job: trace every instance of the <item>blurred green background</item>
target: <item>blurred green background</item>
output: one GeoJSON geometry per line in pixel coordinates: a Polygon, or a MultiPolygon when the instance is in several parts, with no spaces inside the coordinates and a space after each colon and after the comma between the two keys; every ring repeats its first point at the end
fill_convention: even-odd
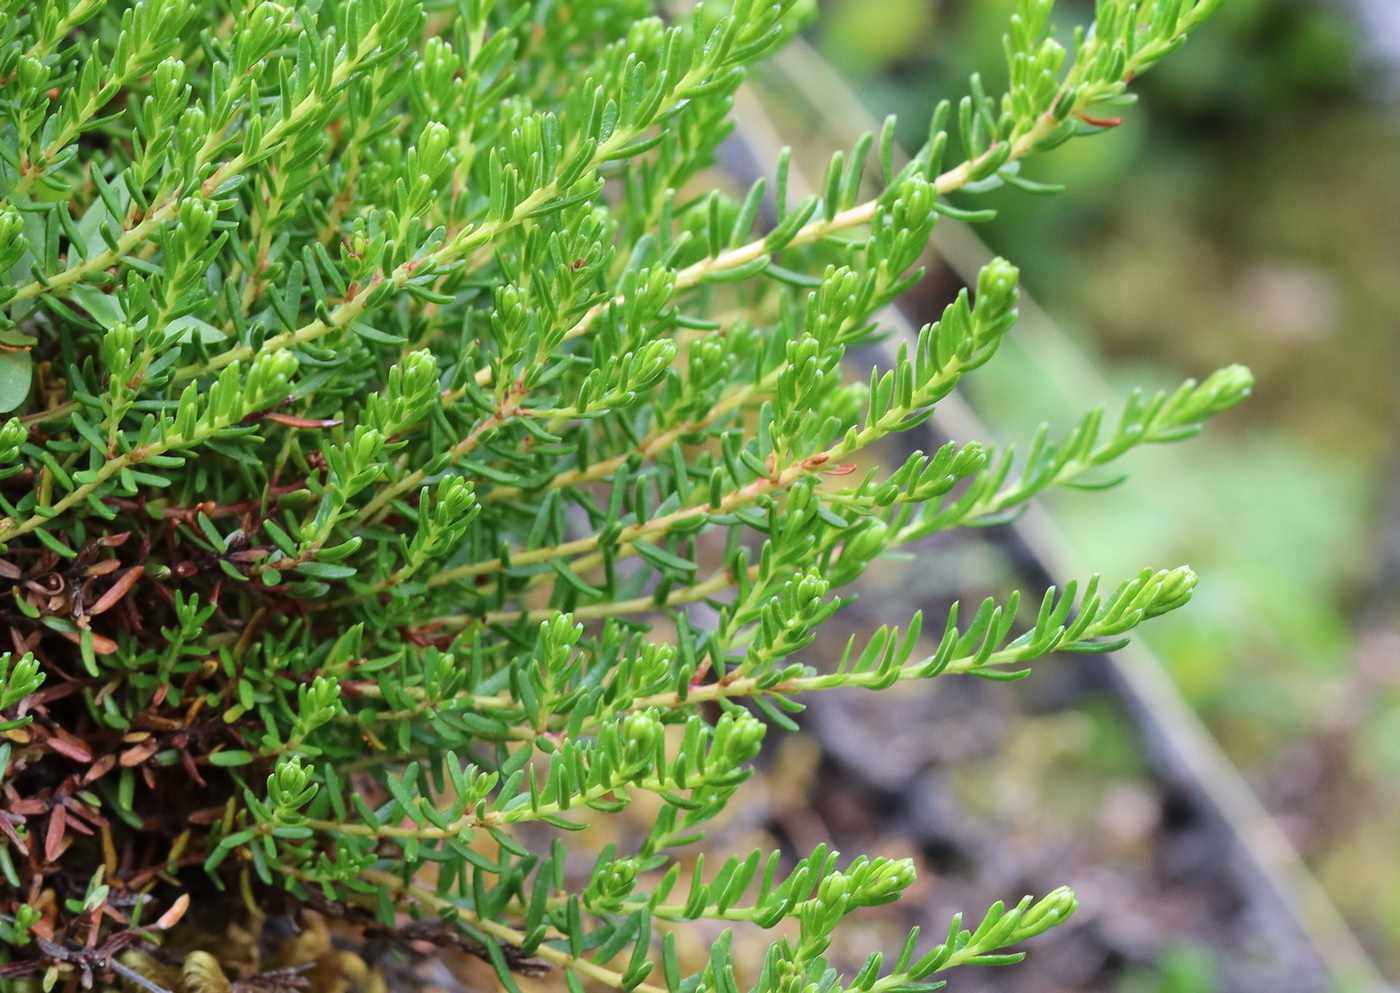
{"type": "MultiPolygon", "coordinates": [[[[1028,177],[1068,186],[1058,197],[1034,197],[1012,189],[976,199],[1000,214],[977,230],[994,250],[1011,258],[1059,330],[1032,329],[968,383],[974,405],[1004,436],[1024,438],[1043,419],[1067,427],[1088,402],[1125,395],[1132,386],[1167,386],[1233,361],[1248,364],[1259,378],[1253,401],[1187,444],[1132,456],[1129,481],[1111,494],[1062,492],[1051,505],[1084,560],[1111,577],[1187,561],[1204,577],[1192,608],[1154,623],[1144,636],[1162,656],[1183,691],[1260,795],[1392,981],[1400,972],[1400,412],[1400,107],[1385,51],[1400,48],[1384,22],[1400,2],[1228,0],[1213,22],[1135,86],[1142,99],[1110,133],[1067,145],[1027,166],[1028,177]]],[[[904,147],[918,147],[935,99],[961,96],[974,69],[997,92],[1002,34],[1015,0],[824,0],[812,40],[876,115],[899,114],[904,147]]],[[[1131,989],[1199,987],[1208,971],[1186,949],[1154,976],[1130,976],[1131,989]]],[[[1091,18],[1091,6],[1062,0],[1057,14],[1067,29],[1091,18]]]]}

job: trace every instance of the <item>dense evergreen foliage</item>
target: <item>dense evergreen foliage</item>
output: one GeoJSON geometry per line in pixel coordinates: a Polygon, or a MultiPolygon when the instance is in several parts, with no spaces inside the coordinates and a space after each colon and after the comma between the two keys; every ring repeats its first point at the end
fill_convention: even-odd
{"type": "Polygon", "coordinates": [[[507,987],[522,969],[631,990],[738,989],[723,939],[703,972],[681,975],[670,923],[702,918],[790,927],[770,947],[756,990],[920,989],[948,966],[1014,959],[1006,949],[1072,912],[1068,890],[989,910],[980,924],[875,957],[854,977],[830,972],[823,955],[845,914],[894,899],[913,879],[912,862],[817,852],[789,867],[765,852],[685,874],[680,863],[744,780],[769,726],[790,727],[803,692],[961,673],[1011,680],[1050,651],[1106,651],[1139,622],[1186,602],[1196,579],[1185,567],[1046,592],[1038,611],[990,602],[950,615],[923,641],[919,620],[851,646],[835,672],[804,665],[800,652],[872,559],[939,530],[997,522],[1048,486],[1096,484],[1095,471],[1139,444],[1180,440],[1249,392],[1249,374],[1234,367],[1168,394],[1132,396],[1115,422],[1094,411],[1063,439],[1040,434],[1021,457],[969,440],[883,467],[864,450],[925,420],[963,375],[990,359],[1015,320],[1017,270],[997,259],[892,366],[853,383],[843,376],[845,351],[880,334],[872,315],[918,278],[917,261],[951,194],[1009,184],[1044,193],[1019,172],[1024,157],[1111,126],[1129,81],[1177,46],[1220,0],[1100,0],[1095,25],[1062,46],[1050,36],[1051,0],[1024,0],[1008,28],[1009,92],[940,106],[923,150],[896,171],[892,124],[832,159],[821,196],[790,198],[787,162],[738,197],[709,191],[735,88],[801,22],[802,4],[738,1],[661,14],[637,0],[492,5],[488,0],[302,0],[292,3],[6,0],[0,20],[0,336],[0,540],[12,650],[1,680],[0,977],[226,989],[216,957],[160,953],[159,933],[204,926],[251,903],[311,907],[393,931],[409,922],[489,958],[507,987]],[[569,830],[624,809],[639,790],[662,798],[653,828],[632,850],[604,849],[579,880],[569,830]]]}

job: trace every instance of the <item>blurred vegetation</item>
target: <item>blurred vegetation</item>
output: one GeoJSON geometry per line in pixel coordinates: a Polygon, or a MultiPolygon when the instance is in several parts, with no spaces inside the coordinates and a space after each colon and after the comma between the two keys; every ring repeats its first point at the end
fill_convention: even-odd
{"type": "MultiPolygon", "coordinates": [[[[1400,972],[1400,650],[1400,611],[1373,587],[1383,548],[1377,516],[1396,456],[1400,421],[1400,109],[1379,101],[1384,91],[1358,56],[1358,30],[1343,5],[1281,0],[1230,0],[1209,30],[1140,86],[1144,106],[1094,143],[1071,143],[1038,163],[1030,178],[1068,186],[1060,196],[1038,198],[1013,190],[997,194],[998,219],[977,229],[994,250],[1019,260],[1027,284],[1063,331],[1025,326],[977,384],[973,401],[1009,437],[1022,437],[1052,409],[1063,423],[1097,397],[1122,394],[1130,383],[1163,383],[1235,360],[1250,364],[1260,379],[1255,399],[1182,455],[1165,451],[1134,459],[1124,493],[1109,503],[1070,493],[1053,507],[1086,559],[1110,574],[1140,560],[1192,563],[1205,578],[1193,608],[1147,635],[1231,756],[1243,768],[1385,968],[1400,972]],[[1363,619],[1383,634],[1365,651],[1357,634],[1363,619]]],[[[828,0],[814,40],[877,114],[896,112],[915,135],[936,98],[958,96],[972,67],[993,65],[1012,0],[828,0]]],[[[1209,969],[1190,951],[1133,989],[1203,988],[1191,977],[1209,969]]],[[[1071,24],[1085,13],[1067,0],[1059,13],[1071,24]]]]}

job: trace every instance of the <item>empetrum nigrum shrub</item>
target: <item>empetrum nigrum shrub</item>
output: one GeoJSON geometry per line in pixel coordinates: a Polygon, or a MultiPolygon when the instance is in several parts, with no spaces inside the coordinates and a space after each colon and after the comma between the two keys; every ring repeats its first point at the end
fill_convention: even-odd
{"type": "Polygon", "coordinates": [[[1095,410],[1063,438],[1040,434],[1021,456],[967,439],[884,466],[862,451],[925,420],[965,374],[991,359],[1015,320],[1017,269],[996,259],[892,365],[854,382],[842,375],[845,351],[880,334],[875,314],[918,278],[917,262],[951,195],[1008,184],[1043,193],[1020,169],[1035,153],[1112,126],[1132,78],[1174,49],[1221,0],[1099,0],[1095,23],[1062,44],[1050,32],[1051,0],[1023,0],[1007,28],[1009,90],[940,104],[922,151],[896,169],[892,124],[832,157],[820,196],[790,196],[787,157],[738,197],[709,189],[736,87],[799,26],[806,4],[745,0],[666,10],[635,0],[494,4],[487,0],[210,0],[4,0],[0,7],[0,430],[0,571],[9,654],[0,671],[0,977],[22,989],[121,981],[148,989],[227,990],[217,948],[176,955],[177,935],[269,907],[312,907],[370,929],[474,950],[512,987],[514,973],[548,970],[563,988],[738,990],[725,939],[702,971],[683,976],[671,924],[699,918],[786,927],[751,981],[756,990],[911,991],[952,965],[1014,960],[1011,947],[1072,913],[1068,890],[1004,906],[837,976],[822,956],[844,915],[895,899],[914,877],[911,861],[817,853],[789,867],[763,851],[692,876],[679,863],[745,779],[767,729],[787,726],[806,692],[963,673],[1011,680],[1048,652],[1108,650],[1139,622],[1185,603],[1196,580],[1185,567],[1046,592],[1038,610],[990,602],[852,644],[836,672],[816,672],[800,655],[871,560],[934,532],[1001,520],[1046,487],[1082,483],[1136,445],[1182,439],[1249,392],[1250,376],[1236,366],[1167,394],[1134,394],[1116,419],[1095,410]],[[605,848],[586,881],[565,873],[573,827],[624,810],[639,791],[660,796],[660,816],[634,849],[605,848]]]}

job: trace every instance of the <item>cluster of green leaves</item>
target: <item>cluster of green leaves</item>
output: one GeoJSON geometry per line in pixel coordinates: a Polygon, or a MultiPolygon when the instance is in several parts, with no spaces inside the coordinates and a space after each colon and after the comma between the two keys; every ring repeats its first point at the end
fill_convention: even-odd
{"type": "Polygon", "coordinates": [[[732,0],[663,19],[639,0],[500,5],[484,0],[164,3],[6,0],[0,31],[0,407],[21,411],[0,429],[0,541],[13,594],[2,609],[23,657],[0,671],[0,762],[10,798],[50,790],[1,817],[0,870],[18,894],[79,874],[101,887],[59,908],[6,898],[9,937],[96,934],[107,893],[127,888],[136,926],[154,887],[195,871],[372,909],[386,923],[429,912],[479,942],[507,985],[521,954],[626,990],[738,989],[723,940],[708,967],[686,978],[657,923],[705,918],[798,926],[765,960],[756,990],[912,990],[952,964],[1008,961],[1005,948],[1066,918],[1074,903],[1067,891],[990,913],[921,955],[914,935],[891,966],[878,956],[843,980],[823,957],[842,916],[895,897],[913,878],[910,864],[813,853],[778,882],[778,860],[754,854],[706,878],[699,864],[673,904],[683,854],[744,782],[769,724],[790,728],[802,692],[960,673],[1015,679],[1047,652],[1109,650],[1137,623],[1186,602],[1195,580],[1188,569],[1144,573],[1103,596],[1096,581],[1047,593],[1036,616],[988,601],[965,623],[953,611],[931,656],[915,659],[921,627],[880,631],[824,674],[798,655],[872,559],[937,531],[1000,521],[1048,486],[1077,484],[1136,445],[1179,440],[1248,394],[1249,374],[1233,367],[1170,394],[1132,397],[1106,439],[1100,410],[1057,442],[1038,435],[1023,459],[970,441],[850,478],[863,451],[924,422],[964,375],[989,360],[1015,320],[1017,270],[998,259],[869,384],[844,377],[845,352],[879,335],[873,316],[918,278],[917,261],[952,192],[1037,186],[1019,173],[1024,157],[1105,125],[1089,112],[1130,101],[1125,84],[1180,43],[1220,0],[1099,0],[1096,23],[1063,47],[1050,35],[1051,0],[1023,0],[1007,34],[1010,90],[939,106],[924,149],[896,170],[892,123],[832,159],[823,192],[793,202],[787,161],[739,196],[694,192],[729,128],[732,96],[746,74],[801,23],[800,3],[732,0]],[[626,808],[637,790],[661,797],[660,815],[632,854],[606,850],[584,882],[565,874],[567,845],[532,852],[519,826],[571,829],[626,808]],[[91,838],[64,830],[100,808],[116,830],[164,836],[171,850],[156,866],[116,866],[91,838]],[[703,627],[686,607],[702,600],[714,609],[703,627]]]}

